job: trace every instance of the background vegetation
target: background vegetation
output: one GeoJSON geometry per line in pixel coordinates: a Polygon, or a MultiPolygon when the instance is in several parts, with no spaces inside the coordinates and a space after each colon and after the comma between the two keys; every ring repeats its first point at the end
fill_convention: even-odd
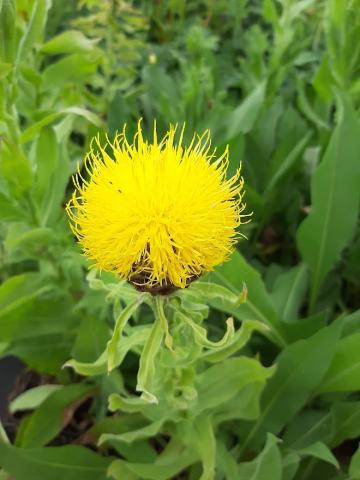
{"type": "MultiPolygon", "coordinates": [[[[0,0],[0,279],[0,354],[18,356],[34,373],[24,382],[23,393],[10,403],[10,414],[0,435],[0,478],[22,480],[99,479],[180,479],[277,480],[360,479],[360,452],[357,448],[360,431],[360,239],[358,222],[360,182],[360,133],[358,120],[360,103],[360,0],[160,0],[156,1],[88,0],[0,0]],[[130,346],[123,364],[107,375],[97,360],[110,337],[115,315],[127,300],[116,293],[115,278],[86,279],[88,265],[75,242],[63,209],[72,189],[71,177],[97,131],[113,134],[125,124],[130,138],[140,116],[150,138],[154,117],[162,133],[170,123],[186,122],[188,135],[209,128],[219,152],[230,144],[230,175],[242,163],[246,181],[248,210],[253,212],[253,220],[241,230],[247,236],[232,259],[212,274],[213,280],[240,295],[244,281],[248,290],[248,302],[236,308],[225,300],[212,299],[206,322],[211,338],[220,338],[228,313],[236,319],[236,329],[246,329],[248,344],[237,354],[211,367],[187,368],[181,373],[200,394],[194,423],[187,421],[187,403],[173,407],[126,405],[113,403],[109,413],[107,399],[113,391],[134,393],[139,351],[130,346]],[[244,357],[256,363],[256,370],[242,371],[244,357]],[[73,368],[61,368],[71,358],[73,368]]],[[[153,320],[143,308],[139,321],[146,325],[153,320]]],[[[166,379],[166,356],[157,365],[166,379]]]]}

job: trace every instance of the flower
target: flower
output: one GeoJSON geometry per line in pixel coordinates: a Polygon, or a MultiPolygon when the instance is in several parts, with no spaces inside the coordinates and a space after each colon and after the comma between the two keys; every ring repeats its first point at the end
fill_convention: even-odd
{"type": "Polygon", "coordinates": [[[237,228],[246,215],[242,214],[245,206],[242,202],[244,182],[239,169],[231,179],[225,178],[228,162],[228,147],[219,158],[215,159],[215,152],[210,153],[210,134],[208,130],[201,136],[195,135],[188,147],[183,146],[184,127],[176,144],[177,127],[171,126],[162,140],[158,141],[155,123],[153,143],[148,143],[143,137],[140,121],[133,144],[129,145],[124,131],[111,142],[107,138],[107,144],[102,146],[98,136],[94,138],[98,151],[93,150],[94,141],[85,159],[85,168],[89,177],[85,180],[79,170],[74,179],[76,189],[67,207],[73,230],[86,254],[100,270],[110,271],[128,280],[141,290],[147,290],[153,293],[167,293],[175,288],[184,288],[194,279],[226,260],[231,253],[238,237],[237,228]]]}

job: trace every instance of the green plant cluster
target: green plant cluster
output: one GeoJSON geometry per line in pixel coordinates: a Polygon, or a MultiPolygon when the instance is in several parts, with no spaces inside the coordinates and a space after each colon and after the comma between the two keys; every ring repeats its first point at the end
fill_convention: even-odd
{"type": "Polygon", "coordinates": [[[41,379],[20,393],[9,403],[9,416],[17,423],[14,432],[0,425],[0,480],[37,480],[140,480],[360,480],[360,231],[359,227],[360,183],[360,0],[66,0],[0,0],[0,356],[16,356],[41,379]],[[230,146],[229,176],[242,164],[248,210],[253,212],[252,222],[241,227],[245,236],[229,261],[189,287],[162,298],[139,292],[114,276],[90,270],[70,230],[64,208],[73,188],[71,179],[96,133],[113,135],[126,124],[130,139],[140,116],[149,138],[156,118],[159,134],[166,131],[169,123],[186,123],[187,135],[209,128],[219,152],[230,146]]]}

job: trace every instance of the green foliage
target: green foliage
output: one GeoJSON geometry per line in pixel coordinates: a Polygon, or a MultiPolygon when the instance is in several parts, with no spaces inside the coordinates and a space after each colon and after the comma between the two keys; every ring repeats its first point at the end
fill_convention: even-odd
{"type": "Polygon", "coordinates": [[[360,0],[202,0],[125,1],[121,0],[0,0],[0,356],[15,355],[41,376],[41,382],[18,394],[8,407],[18,420],[15,433],[0,423],[0,480],[106,479],[277,480],[360,479],[359,440],[360,432],[360,317],[359,313],[360,263],[359,208],[360,0]],[[151,135],[154,117],[162,134],[170,122],[187,124],[186,139],[208,127],[220,153],[230,144],[229,176],[241,165],[246,184],[246,200],[253,219],[239,230],[245,237],[228,261],[189,287],[163,298],[143,294],[111,275],[90,270],[74,239],[63,210],[72,190],[71,176],[79,169],[86,177],[83,159],[93,136],[109,132],[110,137],[126,123],[129,138],[141,116],[145,133],[151,135]]]}

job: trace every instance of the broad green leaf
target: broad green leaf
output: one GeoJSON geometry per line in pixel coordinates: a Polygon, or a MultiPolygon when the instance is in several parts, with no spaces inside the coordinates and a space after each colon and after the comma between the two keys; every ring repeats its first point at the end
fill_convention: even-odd
{"type": "Polygon", "coordinates": [[[319,441],[329,442],[333,435],[335,426],[333,413],[329,411],[319,411],[310,409],[308,410],[302,411],[293,419],[289,423],[283,437],[285,446],[291,446],[291,449],[296,450],[305,448],[319,441]]]}
{"type": "Polygon", "coordinates": [[[299,159],[305,148],[309,142],[312,134],[311,132],[307,132],[304,136],[294,147],[288,154],[280,164],[276,170],[272,174],[271,178],[268,180],[264,194],[266,196],[270,194],[276,187],[278,183],[287,173],[299,159]]]}
{"type": "Polygon", "coordinates": [[[138,295],[138,297],[131,303],[126,306],[121,312],[116,320],[114,329],[113,334],[107,345],[107,352],[108,372],[109,372],[116,367],[116,353],[118,349],[121,342],[124,341],[122,337],[122,333],[124,328],[131,317],[137,310],[141,304],[144,300],[144,295],[138,295]]]}
{"type": "Polygon", "coordinates": [[[216,442],[212,424],[211,416],[207,415],[202,415],[195,419],[191,424],[190,439],[191,444],[195,451],[197,451],[200,459],[201,459],[203,472],[199,480],[211,480],[214,478],[215,470],[216,442]]]}
{"type": "Polygon", "coordinates": [[[304,299],[307,286],[308,274],[306,265],[301,264],[280,275],[276,278],[273,291],[271,296],[274,306],[275,306],[280,317],[285,322],[294,322],[298,317],[299,310],[304,299]]]}
{"type": "MultiPolygon", "coordinates": [[[[0,301],[1,313],[3,314],[10,310],[14,309],[19,305],[40,294],[39,290],[43,290],[42,284],[43,282],[41,277],[38,273],[32,272],[31,272],[13,276],[9,278],[0,285],[0,301]]],[[[46,290],[48,290],[47,286],[46,290]]]]}
{"type": "Polygon", "coordinates": [[[234,111],[228,114],[226,120],[227,128],[225,141],[228,141],[241,133],[247,133],[251,131],[256,121],[264,102],[266,84],[262,82],[252,91],[234,111]]]}
{"type": "Polygon", "coordinates": [[[36,408],[41,404],[54,392],[62,388],[62,385],[50,384],[45,385],[41,385],[27,390],[19,395],[13,400],[11,402],[9,406],[9,411],[13,414],[18,411],[27,410],[32,410],[36,408]]]}
{"type": "Polygon", "coordinates": [[[290,452],[284,456],[283,459],[283,463],[282,480],[292,480],[294,479],[300,464],[300,456],[293,452],[290,452]]]}
{"type": "Polygon", "coordinates": [[[262,410],[260,417],[252,428],[243,446],[244,450],[257,437],[263,438],[266,432],[278,433],[294,415],[303,407],[310,395],[320,383],[329,367],[334,355],[336,344],[340,336],[342,323],[338,321],[316,333],[308,339],[299,341],[287,347],[276,360],[277,368],[272,378],[268,381],[261,400],[262,410]]]}
{"type": "Polygon", "coordinates": [[[287,323],[286,326],[286,332],[287,338],[291,343],[297,341],[301,339],[305,339],[310,337],[320,330],[325,327],[328,321],[329,313],[328,311],[321,311],[321,312],[302,318],[295,322],[287,323]]]}
{"type": "Polygon", "coordinates": [[[227,480],[236,479],[239,477],[238,465],[234,457],[227,449],[223,442],[222,442],[217,439],[216,446],[216,467],[218,471],[222,472],[227,480]]]}
{"type": "Polygon", "coordinates": [[[198,414],[207,410],[213,410],[227,402],[237,395],[239,391],[248,385],[254,383],[264,383],[273,373],[273,368],[264,368],[257,360],[245,357],[236,357],[228,359],[216,365],[210,367],[196,376],[196,386],[198,393],[197,403],[194,407],[194,414],[198,414]]]}
{"type": "Polygon", "coordinates": [[[40,53],[53,54],[75,53],[80,52],[90,52],[94,49],[94,45],[99,41],[97,40],[93,40],[86,37],[81,31],[75,30],[68,30],[61,33],[47,41],[40,49],[40,53]]]}
{"type": "Polygon", "coordinates": [[[352,335],[341,339],[336,346],[335,354],[330,367],[319,389],[320,393],[331,392],[359,391],[360,387],[360,333],[356,333],[352,335]]]}
{"type": "Polygon", "coordinates": [[[282,460],[278,444],[280,440],[268,433],[265,446],[259,455],[251,462],[239,464],[239,473],[238,480],[282,480],[282,460]]]}
{"type": "Polygon", "coordinates": [[[349,468],[349,472],[350,480],[359,480],[360,478],[360,449],[358,446],[358,448],[352,457],[351,460],[349,468]]]}
{"type": "Polygon", "coordinates": [[[0,80],[2,80],[7,77],[10,72],[11,72],[13,67],[12,64],[8,63],[0,62],[0,80]]]}
{"type": "Polygon", "coordinates": [[[44,446],[60,432],[72,418],[72,409],[93,391],[93,386],[84,384],[73,384],[54,391],[41,404],[24,424],[24,427],[19,429],[16,441],[18,446],[29,448],[44,446]]]}
{"type": "Polygon", "coordinates": [[[106,471],[112,460],[111,457],[104,458],[88,449],[80,446],[49,447],[45,448],[31,448],[27,449],[19,448],[0,442],[0,453],[1,463],[5,470],[18,480],[38,480],[40,479],[65,480],[107,480],[106,471]]]}
{"type": "Polygon", "coordinates": [[[95,73],[99,62],[99,56],[91,54],[75,53],[61,59],[56,62],[49,65],[43,72],[43,85],[49,90],[63,85],[64,84],[69,83],[73,84],[82,79],[84,79],[95,73]]]}
{"type": "Polygon", "coordinates": [[[205,300],[210,300],[214,298],[224,299],[234,304],[238,304],[242,303],[241,299],[246,298],[246,294],[238,296],[232,291],[227,288],[223,286],[208,282],[201,281],[196,281],[191,284],[188,290],[189,292],[201,297],[205,300]]]}
{"type": "Polygon", "coordinates": [[[27,213],[20,206],[15,203],[14,199],[9,198],[0,192],[0,218],[2,221],[7,220],[21,220],[27,217],[27,213]]]}
{"type": "Polygon", "coordinates": [[[302,223],[298,231],[297,239],[300,252],[312,273],[312,284],[310,304],[313,309],[317,299],[319,290],[326,275],[333,267],[343,249],[352,238],[357,223],[359,203],[360,166],[357,153],[360,149],[360,131],[357,119],[349,100],[344,96],[338,95],[338,124],[333,133],[323,159],[313,175],[311,188],[312,196],[312,209],[309,215],[302,223]]]}
{"type": "Polygon", "coordinates": [[[213,279],[225,286],[239,296],[244,282],[247,287],[247,296],[246,303],[236,307],[223,300],[214,300],[210,303],[216,308],[227,312],[242,320],[257,320],[262,322],[270,328],[268,335],[272,340],[282,347],[286,344],[285,335],[275,309],[273,305],[270,297],[258,272],[246,262],[246,261],[238,252],[234,252],[230,260],[217,268],[209,275],[209,279],[213,279]]]}
{"type": "Polygon", "coordinates": [[[108,470],[108,476],[116,480],[136,480],[140,478],[145,478],[151,480],[167,480],[171,478],[176,478],[177,474],[178,474],[196,461],[197,457],[193,451],[187,450],[183,451],[180,451],[177,456],[169,461],[162,461],[160,455],[158,460],[151,464],[147,463],[130,463],[123,460],[115,460],[110,466],[108,470]]]}
{"type": "Polygon", "coordinates": [[[12,195],[16,198],[22,197],[25,192],[29,190],[32,184],[33,175],[31,169],[30,164],[27,157],[19,144],[9,142],[5,140],[0,145],[0,171],[2,176],[9,186],[12,195]]]}
{"type": "Polygon", "coordinates": [[[334,419],[335,426],[334,427],[335,433],[331,443],[336,446],[341,444],[346,440],[359,437],[360,433],[360,401],[345,401],[343,402],[335,403],[332,407],[332,412],[334,419]]]}
{"type": "Polygon", "coordinates": [[[20,137],[21,142],[25,143],[29,141],[39,133],[43,127],[52,124],[63,116],[66,115],[71,115],[71,114],[83,117],[89,122],[97,126],[97,127],[101,127],[103,124],[102,120],[94,113],[84,108],[73,106],[74,107],[69,107],[50,114],[46,116],[42,119],[36,123],[32,125],[23,131],[20,137]]]}
{"type": "Polygon", "coordinates": [[[339,464],[336,458],[328,447],[322,441],[318,441],[313,444],[296,451],[300,456],[310,456],[324,461],[332,465],[339,470],[339,464]]]}

